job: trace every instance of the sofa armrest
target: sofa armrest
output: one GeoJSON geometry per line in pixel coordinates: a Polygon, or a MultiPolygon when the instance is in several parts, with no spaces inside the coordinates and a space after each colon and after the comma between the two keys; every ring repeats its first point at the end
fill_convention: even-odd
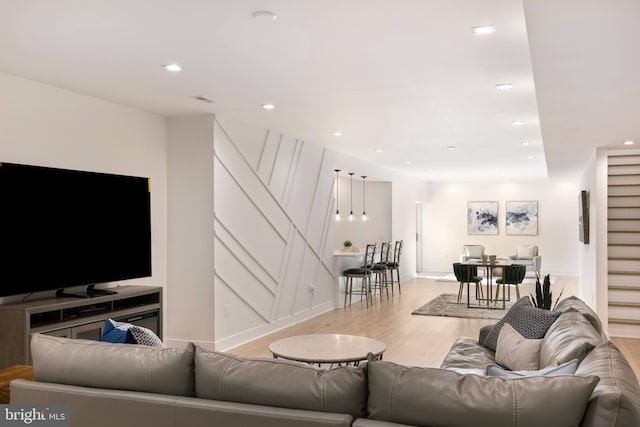
{"type": "Polygon", "coordinates": [[[478,341],[480,344],[484,346],[484,343],[487,336],[491,331],[495,325],[496,324],[492,324],[490,325],[486,325],[481,328],[479,332],[479,336],[478,341]]]}
{"type": "Polygon", "coordinates": [[[541,256],[537,255],[539,256],[534,256],[532,260],[533,266],[532,266],[534,273],[535,271],[538,275],[540,274],[541,264],[541,256]]]}
{"type": "Polygon", "coordinates": [[[509,255],[508,258],[510,260],[516,260],[518,259],[517,256],[518,255],[509,255]]]}

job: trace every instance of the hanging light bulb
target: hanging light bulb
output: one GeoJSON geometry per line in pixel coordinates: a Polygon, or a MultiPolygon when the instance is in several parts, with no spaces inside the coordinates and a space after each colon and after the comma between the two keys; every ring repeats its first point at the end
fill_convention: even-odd
{"type": "Polygon", "coordinates": [[[339,205],[338,188],[338,173],[342,170],[338,169],[333,170],[336,172],[336,215],[335,217],[336,221],[340,221],[339,205]]]}
{"type": "Polygon", "coordinates": [[[363,180],[363,206],[362,221],[367,221],[367,216],[365,208],[365,178],[366,180],[367,176],[361,176],[363,180]]]}
{"type": "Polygon", "coordinates": [[[353,177],[354,173],[353,172],[349,172],[351,183],[350,182],[351,189],[351,193],[350,197],[351,201],[351,206],[349,218],[349,221],[353,221],[354,220],[353,211],[353,177]]]}

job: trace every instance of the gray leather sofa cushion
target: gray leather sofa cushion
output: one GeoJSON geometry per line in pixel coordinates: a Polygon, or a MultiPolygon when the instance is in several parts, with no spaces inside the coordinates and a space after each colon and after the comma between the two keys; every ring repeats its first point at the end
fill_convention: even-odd
{"type": "Polygon", "coordinates": [[[16,380],[11,383],[11,401],[17,404],[55,403],[69,405],[72,426],[105,427],[210,427],[215,426],[228,427],[350,427],[354,419],[349,415],[270,407],[231,402],[216,401],[183,396],[172,396],[132,391],[110,390],[24,380],[16,380]]]}
{"type": "Polygon", "coordinates": [[[481,345],[476,341],[470,338],[459,338],[452,346],[440,367],[444,369],[456,370],[459,372],[465,372],[462,370],[477,370],[477,374],[483,374],[487,365],[495,362],[495,352],[481,345]]]}
{"type": "Polygon", "coordinates": [[[186,349],[153,347],[127,344],[116,344],[77,339],[70,339],[38,334],[33,334],[31,342],[31,351],[33,363],[34,376],[37,381],[110,389],[126,390],[185,396],[194,396],[194,379],[193,368],[194,346],[190,343],[186,349]]]}
{"type": "Polygon", "coordinates": [[[373,361],[368,364],[369,388],[368,408],[372,419],[418,426],[460,427],[474,426],[511,427],[538,427],[542,426],[571,427],[579,426],[591,394],[598,381],[598,377],[591,376],[585,377],[575,375],[550,377],[504,378],[464,375],[442,369],[407,367],[384,361],[373,361]]]}
{"type": "Polygon", "coordinates": [[[571,296],[560,301],[555,309],[559,311],[565,312],[572,311],[576,311],[584,315],[586,319],[590,322],[596,331],[601,334],[603,333],[602,323],[597,315],[585,302],[574,296],[571,296]]]}
{"type": "Polygon", "coordinates": [[[556,363],[561,364],[574,359],[583,360],[590,351],[604,340],[603,336],[593,328],[592,324],[581,313],[571,310],[563,313],[553,325],[548,330],[542,342],[540,353],[540,367],[542,368],[556,363]]]}
{"type": "Polygon", "coordinates": [[[590,352],[578,367],[576,374],[583,375],[599,375],[600,380],[593,393],[585,414],[582,427],[635,427],[640,426],[640,387],[632,369],[617,347],[612,342],[603,342],[590,352]]]}
{"type": "Polygon", "coordinates": [[[316,411],[349,414],[356,418],[367,414],[367,379],[363,367],[343,367],[327,370],[316,368],[310,365],[277,359],[246,359],[223,353],[208,351],[196,345],[195,362],[195,380],[196,396],[201,398],[316,411]]]}

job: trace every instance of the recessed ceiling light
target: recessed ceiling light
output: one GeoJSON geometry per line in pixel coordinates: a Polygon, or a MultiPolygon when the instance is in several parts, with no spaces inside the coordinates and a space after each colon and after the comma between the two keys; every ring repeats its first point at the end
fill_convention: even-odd
{"type": "Polygon", "coordinates": [[[344,134],[340,131],[335,131],[331,134],[334,136],[341,136],[344,134]]]}
{"type": "Polygon", "coordinates": [[[404,163],[408,165],[412,163],[410,160],[405,161],[404,163]]]}
{"type": "Polygon", "coordinates": [[[447,149],[450,150],[456,150],[456,147],[454,146],[448,146],[447,149]]]}
{"type": "Polygon", "coordinates": [[[179,64],[173,63],[169,64],[163,65],[164,68],[169,71],[173,72],[177,72],[182,70],[182,68],[179,64]]]}
{"type": "Polygon", "coordinates": [[[512,121],[512,125],[517,126],[523,125],[524,123],[524,121],[520,121],[519,120],[515,121],[512,121]]]}
{"type": "Polygon", "coordinates": [[[250,15],[254,18],[264,18],[268,19],[275,20],[277,19],[277,15],[273,12],[269,11],[256,11],[250,15]]]}
{"type": "Polygon", "coordinates": [[[530,145],[530,142],[526,141],[523,141],[521,144],[521,145],[526,146],[530,145]]]}
{"type": "Polygon", "coordinates": [[[631,145],[635,144],[635,141],[631,140],[628,140],[624,142],[624,145],[631,145]]]}
{"type": "Polygon", "coordinates": [[[528,155],[528,159],[534,159],[534,156],[530,155],[529,157],[528,155]]]}
{"type": "Polygon", "coordinates": [[[378,153],[380,153],[384,152],[384,149],[379,148],[379,149],[374,150],[378,153]]]}
{"type": "Polygon", "coordinates": [[[266,110],[273,110],[275,107],[275,105],[271,104],[262,104],[261,107],[266,110]]]}
{"type": "Polygon", "coordinates": [[[488,26],[481,26],[473,27],[472,30],[475,35],[483,35],[492,34],[496,32],[496,30],[495,26],[491,25],[486,25],[488,26]]]}
{"type": "Polygon", "coordinates": [[[498,84],[496,85],[496,89],[501,90],[509,90],[513,88],[513,85],[510,83],[504,83],[502,84],[498,84]]]}

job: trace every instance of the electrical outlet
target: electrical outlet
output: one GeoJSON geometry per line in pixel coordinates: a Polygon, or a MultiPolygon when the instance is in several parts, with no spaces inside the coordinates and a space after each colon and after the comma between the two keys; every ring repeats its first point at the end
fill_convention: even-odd
{"type": "Polygon", "coordinates": [[[315,286],[314,284],[310,284],[309,287],[309,291],[310,293],[314,293],[315,291],[315,286]]]}

